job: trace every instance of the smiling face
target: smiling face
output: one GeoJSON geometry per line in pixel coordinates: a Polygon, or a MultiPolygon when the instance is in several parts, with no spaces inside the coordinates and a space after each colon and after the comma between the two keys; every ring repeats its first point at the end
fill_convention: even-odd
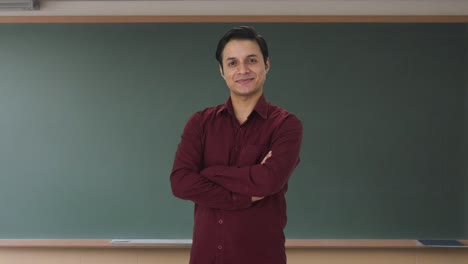
{"type": "Polygon", "coordinates": [[[223,67],[220,66],[221,74],[225,80],[227,85],[230,89],[231,97],[241,97],[246,98],[258,96],[262,95],[263,87],[270,64],[269,59],[265,62],[262,55],[260,48],[254,40],[243,40],[234,39],[227,43],[222,53],[222,63],[223,67]]]}

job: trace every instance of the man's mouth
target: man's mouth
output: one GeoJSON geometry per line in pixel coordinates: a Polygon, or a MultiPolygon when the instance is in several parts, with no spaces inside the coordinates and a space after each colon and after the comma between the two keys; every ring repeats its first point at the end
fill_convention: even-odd
{"type": "Polygon", "coordinates": [[[242,84],[246,84],[252,81],[253,80],[255,79],[253,78],[247,78],[249,79],[244,79],[236,80],[237,83],[242,84]]]}

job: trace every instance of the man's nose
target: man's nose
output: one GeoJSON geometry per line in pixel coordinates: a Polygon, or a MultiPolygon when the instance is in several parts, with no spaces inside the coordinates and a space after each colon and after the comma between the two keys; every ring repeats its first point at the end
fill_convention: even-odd
{"type": "Polygon", "coordinates": [[[250,69],[249,71],[248,65],[244,64],[245,63],[240,63],[239,66],[239,73],[249,73],[250,69]]]}

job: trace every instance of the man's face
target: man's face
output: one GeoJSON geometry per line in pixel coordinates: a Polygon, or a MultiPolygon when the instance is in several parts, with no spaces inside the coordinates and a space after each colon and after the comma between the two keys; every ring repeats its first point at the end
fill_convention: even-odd
{"type": "Polygon", "coordinates": [[[223,68],[220,67],[221,74],[230,90],[231,96],[248,97],[258,94],[262,92],[263,87],[269,67],[269,59],[265,64],[259,45],[253,40],[231,40],[226,44],[222,53],[222,60],[223,68]]]}

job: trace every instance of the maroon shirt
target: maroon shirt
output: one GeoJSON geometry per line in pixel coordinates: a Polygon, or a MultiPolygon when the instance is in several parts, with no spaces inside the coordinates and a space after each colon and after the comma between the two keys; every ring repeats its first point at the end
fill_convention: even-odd
{"type": "Polygon", "coordinates": [[[171,176],[172,192],[179,198],[190,200],[195,203],[193,240],[190,264],[282,264],[286,264],[284,228],[287,222],[285,197],[288,179],[298,163],[302,134],[302,124],[298,118],[284,110],[267,102],[262,94],[253,111],[243,124],[239,124],[234,114],[232,103],[230,97],[224,105],[208,108],[193,115],[187,123],[178,146],[171,176]],[[259,164],[271,149],[273,155],[263,164],[259,164]],[[250,202],[253,196],[266,198],[260,201],[250,202]]]}

